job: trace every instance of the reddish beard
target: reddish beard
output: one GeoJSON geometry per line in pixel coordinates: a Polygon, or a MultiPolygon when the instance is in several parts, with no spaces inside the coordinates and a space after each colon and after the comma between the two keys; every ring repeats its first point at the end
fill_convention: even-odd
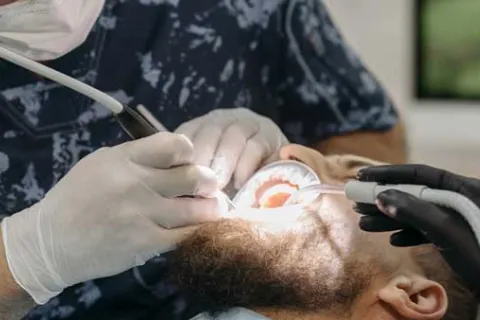
{"type": "Polygon", "coordinates": [[[325,231],[317,230],[302,234],[271,234],[260,232],[255,224],[244,220],[229,220],[225,219],[203,225],[187,239],[181,243],[173,254],[170,269],[170,278],[185,294],[202,304],[207,312],[214,313],[234,307],[259,308],[278,308],[309,312],[329,311],[344,314],[348,312],[355,299],[367,288],[372,275],[370,262],[357,260],[354,253],[343,265],[342,276],[336,280],[334,284],[323,281],[331,277],[326,268],[329,261],[322,256],[322,246],[325,246],[325,231]]]}

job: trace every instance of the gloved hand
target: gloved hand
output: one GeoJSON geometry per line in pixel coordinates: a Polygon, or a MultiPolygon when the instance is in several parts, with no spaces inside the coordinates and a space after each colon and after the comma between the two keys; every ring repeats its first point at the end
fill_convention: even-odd
{"type": "Polygon", "coordinates": [[[186,137],[171,133],[160,133],[141,140],[130,142],[111,148],[103,148],[84,158],[37,204],[2,221],[2,231],[7,260],[14,279],[23,288],[40,304],[44,303],[67,287],[87,280],[114,275],[143,264],[148,260],[171,249],[191,231],[192,227],[170,229],[215,219],[217,215],[217,201],[213,197],[219,189],[213,172],[208,168],[191,165],[193,158],[193,146],[186,137]],[[177,198],[184,195],[195,195],[204,198],[177,198]]]}
{"type": "Polygon", "coordinates": [[[262,165],[278,159],[278,152],[281,147],[289,142],[275,123],[268,118],[259,115],[245,108],[237,108],[235,109],[219,109],[185,123],[178,127],[174,132],[183,134],[192,140],[195,148],[195,164],[209,167],[216,172],[221,190],[233,179],[234,187],[238,190],[262,165]]]}
{"type": "MultiPolygon", "coordinates": [[[[443,208],[396,190],[388,190],[378,195],[378,206],[357,203],[355,210],[363,215],[360,221],[360,228],[369,232],[401,231],[391,234],[390,243],[395,246],[413,246],[425,243],[433,243],[455,272],[476,289],[480,291],[480,247],[470,226],[459,214],[449,209],[443,208]]],[[[478,206],[480,205],[480,180],[462,176],[446,171],[423,165],[388,165],[367,168],[360,171],[357,178],[362,181],[372,181],[384,184],[411,184],[424,185],[433,189],[442,189],[452,191],[463,195],[471,200],[478,206]]]]}

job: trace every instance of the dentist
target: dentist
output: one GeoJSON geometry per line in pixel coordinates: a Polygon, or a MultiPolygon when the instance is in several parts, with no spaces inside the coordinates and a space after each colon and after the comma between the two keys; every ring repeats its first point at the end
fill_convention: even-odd
{"type": "MultiPolygon", "coordinates": [[[[402,163],[406,156],[402,122],[387,94],[343,40],[323,1],[298,0],[278,1],[202,1],[40,0],[0,1],[0,47],[20,54],[94,87],[133,108],[142,104],[167,130],[186,135],[195,146],[192,163],[212,168],[217,174],[218,186],[240,186],[258,166],[271,160],[280,146],[287,141],[310,144],[323,153],[352,153],[392,163],[402,163]]],[[[128,139],[108,110],[84,96],[0,58],[0,215],[10,216],[36,205],[83,157],[102,147],[118,145],[128,139]]],[[[164,272],[168,266],[168,254],[116,275],[70,286],[48,303],[29,312],[25,320],[90,319],[178,319],[185,318],[202,306],[190,301],[169,284],[164,272]]],[[[94,185],[111,180],[98,178],[94,185]]]]}
{"type": "MultiPolygon", "coordinates": [[[[119,145],[115,147],[101,149],[85,157],[36,204],[2,220],[0,235],[0,319],[19,319],[35,304],[44,304],[69,286],[89,280],[115,275],[137,266],[173,248],[194,227],[184,227],[213,219],[217,216],[217,202],[214,197],[218,188],[216,176],[210,169],[193,164],[194,150],[191,141],[183,135],[170,133],[161,133],[144,139],[119,145]]],[[[0,0],[0,46],[37,61],[53,60],[67,53],[84,42],[104,5],[104,1],[64,1],[70,6],[44,1],[35,2],[0,0]],[[59,31],[52,37],[51,30],[59,31]]]]}

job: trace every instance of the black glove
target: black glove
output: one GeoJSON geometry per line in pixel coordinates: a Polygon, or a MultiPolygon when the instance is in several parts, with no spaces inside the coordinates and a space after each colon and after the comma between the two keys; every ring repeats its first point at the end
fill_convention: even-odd
{"type": "MultiPolygon", "coordinates": [[[[374,232],[380,232],[400,230],[392,235],[390,241],[393,246],[413,246],[426,243],[433,243],[453,270],[467,282],[475,291],[480,292],[480,247],[470,226],[461,215],[452,210],[440,207],[399,191],[389,190],[379,194],[377,199],[383,207],[394,210],[394,216],[389,216],[379,210],[377,206],[369,204],[357,203],[354,210],[363,215],[360,221],[360,228],[365,231],[374,232]]],[[[424,185],[434,189],[442,189],[452,191],[464,195],[480,207],[480,180],[454,174],[447,171],[423,165],[388,165],[367,168],[360,171],[357,178],[361,181],[367,181],[385,184],[409,184],[424,185]]]]}

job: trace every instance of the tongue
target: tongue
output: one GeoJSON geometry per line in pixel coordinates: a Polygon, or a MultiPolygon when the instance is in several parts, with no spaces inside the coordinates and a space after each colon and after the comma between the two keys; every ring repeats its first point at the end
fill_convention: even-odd
{"type": "Polygon", "coordinates": [[[265,202],[260,206],[263,208],[275,208],[283,206],[284,204],[288,199],[291,195],[291,193],[287,192],[279,192],[267,198],[265,202]]]}
{"type": "Polygon", "coordinates": [[[260,208],[272,208],[281,207],[288,199],[298,188],[298,187],[286,181],[278,181],[274,182],[271,182],[264,187],[261,193],[257,195],[258,197],[258,204],[260,208]]]}

